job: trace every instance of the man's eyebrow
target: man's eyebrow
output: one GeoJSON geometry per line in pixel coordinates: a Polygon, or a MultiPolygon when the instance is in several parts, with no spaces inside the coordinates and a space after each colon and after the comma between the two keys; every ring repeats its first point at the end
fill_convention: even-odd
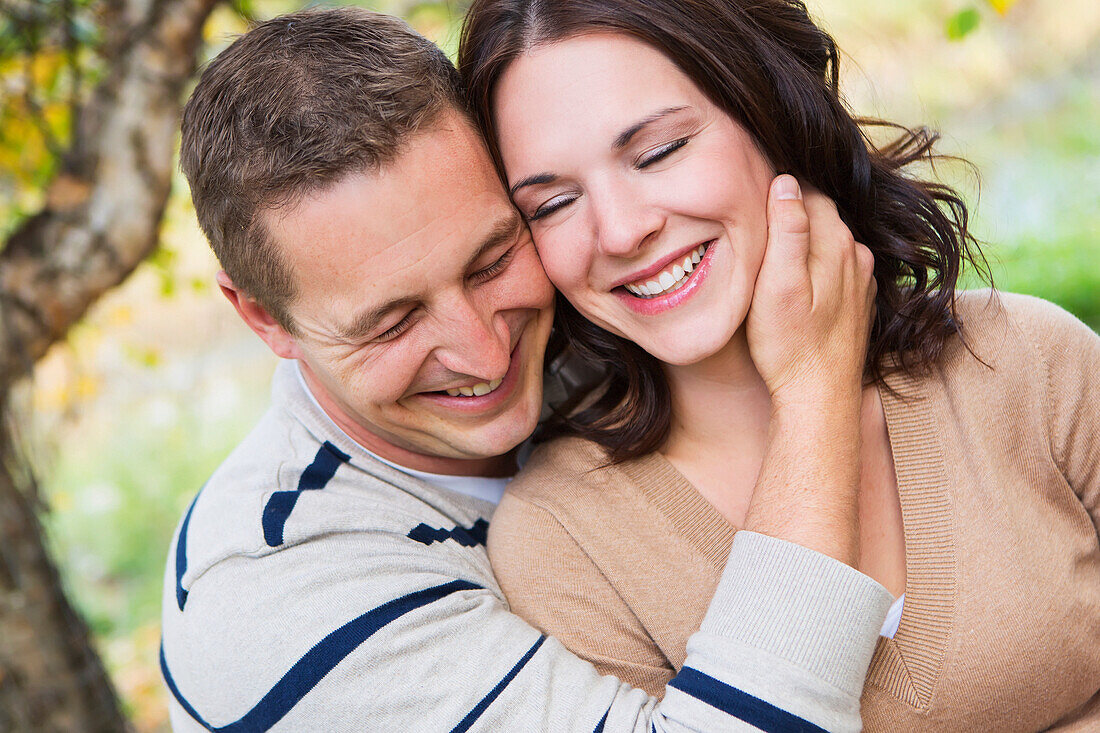
{"type": "Polygon", "coordinates": [[[468,260],[466,264],[466,271],[470,271],[483,256],[489,251],[512,239],[517,237],[523,225],[522,218],[514,208],[509,210],[509,214],[499,219],[485,237],[480,247],[468,260]]]}
{"type": "Polygon", "coordinates": [[[626,129],[615,140],[612,146],[616,149],[620,149],[626,146],[633,137],[636,134],[648,125],[664,117],[681,111],[688,108],[684,106],[678,106],[676,107],[669,107],[656,112],[637,122],[626,129]]]}
{"type": "Polygon", "coordinates": [[[348,325],[339,327],[337,331],[338,337],[344,340],[353,341],[363,338],[375,330],[386,315],[395,310],[405,307],[414,306],[420,301],[416,298],[406,297],[399,297],[391,300],[379,306],[366,309],[359,313],[348,325]]]}
{"type": "MultiPolygon", "coordinates": [[[[337,334],[341,339],[352,341],[360,339],[373,332],[389,312],[404,308],[413,307],[421,303],[419,298],[405,296],[396,298],[378,306],[365,309],[348,324],[337,329],[337,334]]],[[[523,225],[522,217],[512,208],[509,214],[496,222],[472,257],[466,263],[466,271],[470,270],[485,253],[516,237],[523,225]]]]}

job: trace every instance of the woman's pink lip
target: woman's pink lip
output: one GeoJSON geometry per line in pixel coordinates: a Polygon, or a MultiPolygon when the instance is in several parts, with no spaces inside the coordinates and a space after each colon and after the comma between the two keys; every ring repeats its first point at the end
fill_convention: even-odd
{"type": "Polygon", "coordinates": [[[462,396],[452,396],[442,392],[429,392],[419,393],[416,397],[430,400],[449,410],[467,413],[481,413],[495,409],[505,402],[514,391],[518,383],[518,375],[522,368],[520,354],[524,336],[521,336],[511,354],[509,367],[500,385],[494,390],[485,395],[468,397],[462,396]]]}
{"type": "Polygon", "coordinates": [[[613,291],[629,308],[642,315],[656,315],[667,311],[679,305],[695,294],[704,282],[707,276],[715,247],[713,239],[699,264],[695,266],[687,283],[678,289],[665,295],[653,298],[638,298],[623,289],[613,291]]]}
{"type": "Polygon", "coordinates": [[[653,265],[626,278],[617,281],[612,287],[619,287],[645,280],[659,274],[666,269],[672,264],[682,262],[685,257],[689,255],[698,248],[701,244],[706,245],[715,240],[708,240],[708,241],[695,244],[653,265]]]}

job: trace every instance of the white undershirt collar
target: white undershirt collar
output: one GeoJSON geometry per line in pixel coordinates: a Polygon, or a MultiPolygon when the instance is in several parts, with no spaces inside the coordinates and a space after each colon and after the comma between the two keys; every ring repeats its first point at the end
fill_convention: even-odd
{"type": "Polygon", "coordinates": [[[476,476],[446,475],[420,471],[403,466],[386,459],[369,450],[341,429],[320,405],[304,378],[299,362],[295,360],[295,372],[305,393],[313,404],[335,429],[373,458],[408,475],[418,478],[430,484],[491,503],[498,504],[510,478],[495,478],[476,476]]]}

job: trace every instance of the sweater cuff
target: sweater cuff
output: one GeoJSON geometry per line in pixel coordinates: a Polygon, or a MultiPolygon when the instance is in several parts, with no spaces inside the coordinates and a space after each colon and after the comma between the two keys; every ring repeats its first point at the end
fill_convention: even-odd
{"type": "Polygon", "coordinates": [[[858,699],[885,618],[894,598],[881,584],[843,563],[806,547],[743,529],[735,535],[728,563],[700,631],[716,635],[785,660],[858,699]]]}

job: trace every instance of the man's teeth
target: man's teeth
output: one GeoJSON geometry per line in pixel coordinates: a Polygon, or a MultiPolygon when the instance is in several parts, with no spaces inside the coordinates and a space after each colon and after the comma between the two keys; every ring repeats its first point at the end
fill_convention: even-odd
{"type": "Polygon", "coordinates": [[[457,397],[458,396],[472,397],[473,396],[483,396],[493,391],[499,387],[503,380],[502,377],[487,383],[481,383],[470,386],[444,390],[448,395],[457,397]]]}
{"type": "Polygon", "coordinates": [[[701,260],[706,251],[708,245],[700,245],[682,260],[682,262],[675,263],[668,269],[660,273],[655,279],[628,284],[624,286],[629,292],[638,297],[650,298],[666,294],[677,290],[685,284],[695,267],[701,260]]]}

